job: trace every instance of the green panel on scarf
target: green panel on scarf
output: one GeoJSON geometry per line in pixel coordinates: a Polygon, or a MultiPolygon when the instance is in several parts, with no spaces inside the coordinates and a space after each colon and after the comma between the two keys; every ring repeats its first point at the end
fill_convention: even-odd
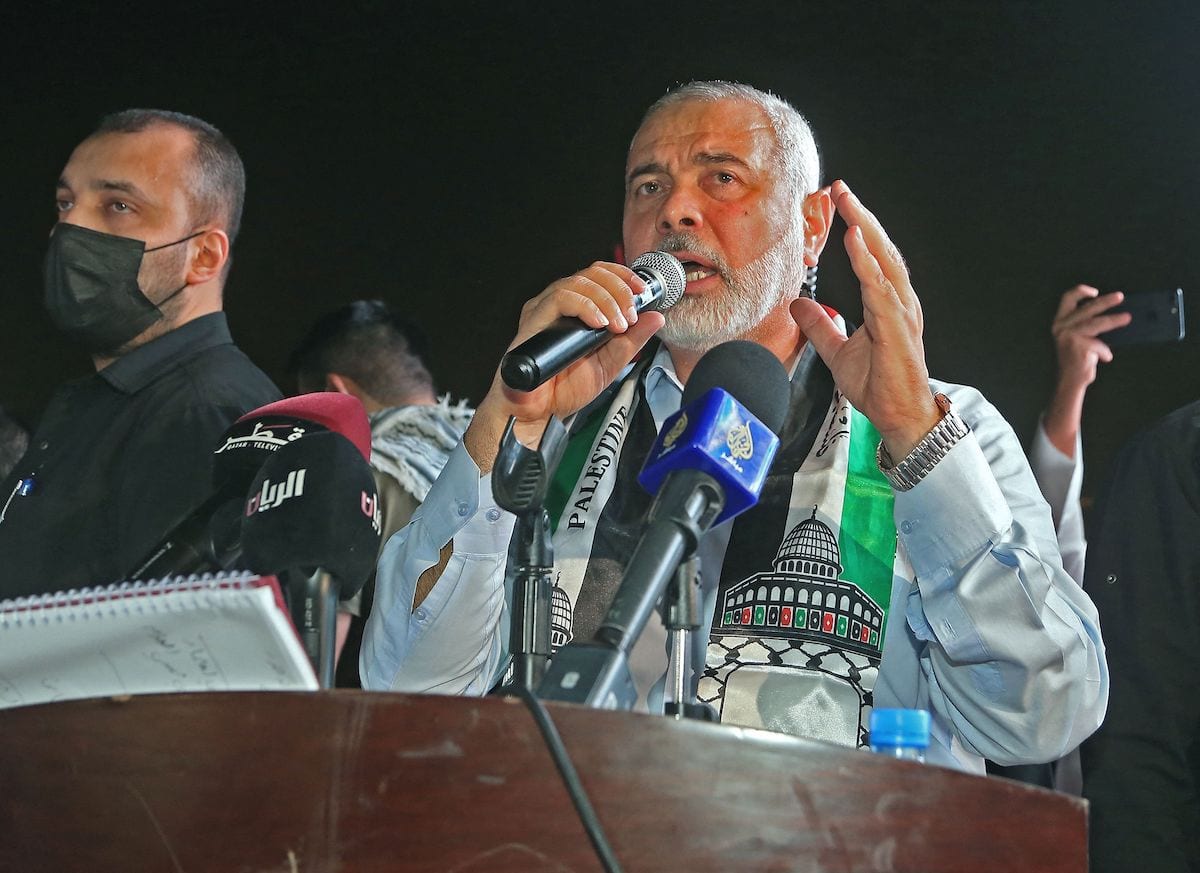
{"type": "Polygon", "coordinates": [[[884,617],[881,633],[886,627],[886,620],[891,600],[893,569],[897,543],[894,516],[894,491],[876,464],[875,453],[881,437],[872,424],[857,410],[852,410],[851,443],[839,539],[840,556],[843,567],[842,578],[856,584],[879,605],[884,617]]]}
{"type": "Polygon", "coordinates": [[[552,532],[556,531],[563,511],[579,479],[597,436],[606,418],[601,408],[580,430],[571,436],[560,463],[548,490],[544,505],[549,515],[552,532]]]}

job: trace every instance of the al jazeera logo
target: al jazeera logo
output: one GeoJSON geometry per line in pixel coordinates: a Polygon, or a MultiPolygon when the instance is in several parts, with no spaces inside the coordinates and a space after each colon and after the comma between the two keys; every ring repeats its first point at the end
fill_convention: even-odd
{"type": "Polygon", "coordinates": [[[753,457],[754,450],[753,441],[748,423],[740,423],[730,428],[727,434],[726,445],[729,453],[722,454],[722,458],[740,473],[745,472],[739,461],[747,461],[753,457]]]}
{"type": "Polygon", "coordinates": [[[749,424],[743,423],[734,426],[729,431],[727,438],[727,445],[733,458],[740,460],[749,460],[753,455],[754,448],[749,424]]]}
{"type": "Polygon", "coordinates": [[[664,453],[672,449],[674,444],[684,433],[688,425],[688,418],[686,412],[683,412],[667,434],[663,437],[662,452],[664,453]]]}

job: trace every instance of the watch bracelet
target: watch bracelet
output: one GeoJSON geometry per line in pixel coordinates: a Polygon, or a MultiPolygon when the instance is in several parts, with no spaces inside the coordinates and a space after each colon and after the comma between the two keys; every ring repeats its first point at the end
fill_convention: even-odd
{"type": "Polygon", "coordinates": [[[909,491],[922,480],[970,430],[964,421],[952,409],[946,411],[942,418],[900,462],[892,464],[890,456],[881,441],[877,448],[876,459],[879,468],[896,491],[909,491]]]}

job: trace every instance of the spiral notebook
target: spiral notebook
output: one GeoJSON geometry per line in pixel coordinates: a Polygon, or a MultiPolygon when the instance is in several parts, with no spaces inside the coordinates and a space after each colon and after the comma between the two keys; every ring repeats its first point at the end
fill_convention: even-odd
{"type": "Polygon", "coordinates": [[[243,573],[120,584],[0,602],[0,708],[82,698],[151,693],[250,690],[316,690],[316,676],[288,616],[275,578],[243,573]]]}

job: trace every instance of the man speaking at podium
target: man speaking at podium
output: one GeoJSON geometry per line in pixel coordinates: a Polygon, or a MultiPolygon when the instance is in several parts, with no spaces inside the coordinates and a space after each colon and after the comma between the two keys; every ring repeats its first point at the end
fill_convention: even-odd
{"type": "MultiPolygon", "coordinates": [[[[707,646],[697,646],[692,688],[727,721],[862,747],[871,706],[925,708],[934,714],[930,761],[982,773],[984,757],[1003,763],[1049,761],[1072,749],[1100,723],[1107,699],[1107,679],[1094,606],[1062,569],[1050,516],[1017,440],[1002,417],[973,389],[929,380],[924,359],[921,309],[902,258],[877,220],[842,181],[820,189],[818,154],[808,124],[787,102],[747,86],[712,81],[679,87],[651,106],[630,146],[626,167],[623,236],[628,259],[656,249],[674,253],[687,270],[686,296],[664,315],[631,307],[642,281],[626,266],[600,262],[553,284],[524,307],[514,346],[565,314],[615,334],[608,343],[528,394],[508,389],[497,376],[458,449],[411,525],[392,538],[380,559],[376,605],[361,658],[365,686],[376,689],[485,694],[503,674],[506,658],[505,552],[514,520],[493,503],[488,476],[505,422],[514,415],[523,442],[535,445],[549,417],[576,414],[572,437],[609,461],[570,471],[565,504],[554,508],[555,597],[567,619],[555,629],[557,641],[590,638],[630,554],[611,544],[636,542],[638,486],[633,478],[664,419],[679,407],[682,387],[705,351],[732,338],[753,340],[773,352],[791,374],[790,411],[780,434],[781,445],[758,504],[732,523],[714,528],[700,544],[707,646]],[[864,324],[848,336],[843,321],[804,294],[805,275],[816,266],[837,212],[845,223],[844,245],[862,292],[864,324]]],[[[661,707],[661,692],[643,677],[638,687],[652,711],[661,707]]],[[[667,664],[658,642],[656,672],[667,664]]]]}
{"type": "Polygon", "coordinates": [[[239,416],[281,396],[271,382],[233,343],[222,309],[223,292],[241,216],[245,184],[242,161],[228,139],[208,123],[180,113],[133,109],[111,115],[73,151],[55,188],[58,220],[51,233],[45,263],[45,307],[56,326],[91,355],[96,373],[62,386],[53,397],[26,452],[3,484],[0,496],[0,599],[118,581],[135,567],[171,527],[205,498],[211,487],[211,457],[222,433],[239,416]]]}

